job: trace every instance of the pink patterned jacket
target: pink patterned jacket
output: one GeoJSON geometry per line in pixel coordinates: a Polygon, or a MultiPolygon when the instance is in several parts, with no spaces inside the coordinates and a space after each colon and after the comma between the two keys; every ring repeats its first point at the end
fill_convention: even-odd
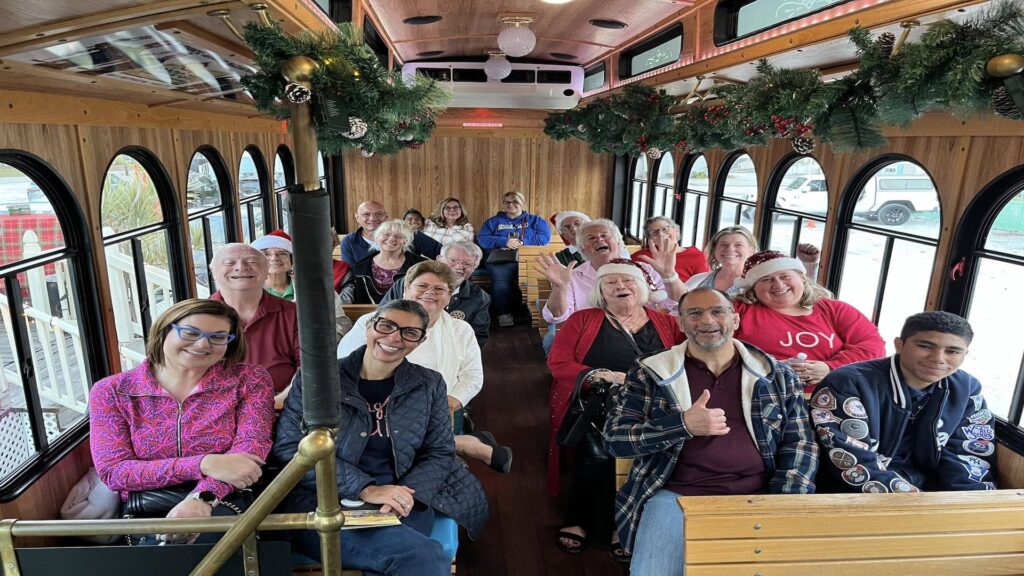
{"type": "Polygon", "coordinates": [[[223,499],[235,489],[231,485],[202,475],[199,464],[205,455],[248,452],[264,460],[271,449],[274,414],[272,382],[269,373],[260,365],[240,363],[226,370],[221,362],[210,368],[193,392],[180,404],[163,389],[151,371],[148,359],[134,369],[102,379],[93,386],[90,395],[91,450],[94,464],[100,478],[111,489],[121,491],[122,499],[127,499],[128,492],[162,488],[198,480],[197,491],[211,490],[223,499]]]}

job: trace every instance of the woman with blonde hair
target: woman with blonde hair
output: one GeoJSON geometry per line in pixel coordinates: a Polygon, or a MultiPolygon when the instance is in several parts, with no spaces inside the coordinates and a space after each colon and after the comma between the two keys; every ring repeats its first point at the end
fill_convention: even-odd
{"type": "Polygon", "coordinates": [[[781,361],[786,361],[799,377],[806,392],[813,392],[815,386],[833,369],[855,362],[885,357],[885,345],[875,325],[852,305],[834,299],[831,293],[806,275],[802,261],[771,250],[765,250],[748,257],[743,274],[735,283],[743,290],[734,300],[736,310],[741,316],[740,326],[735,333],[735,338],[754,345],[781,361]]]}
{"type": "Polygon", "coordinates": [[[343,281],[340,295],[343,304],[375,304],[379,302],[398,279],[402,277],[411,266],[426,259],[410,252],[409,248],[413,241],[414,234],[412,230],[404,221],[395,219],[381,224],[373,233],[373,238],[379,247],[371,249],[367,256],[360,260],[352,267],[343,281]]]}
{"type": "Polygon", "coordinates": [[[732,226],[723,228],[714,234],[705,247],[705,251],[710,271],[693,275],[685,282],[688,289],[692,290],[701,287],[708,287],[718,289],[730,295],[738,294],[740,289],[734,285],[735,280],[742,276],[744,264],[748,258],[759,249],[757,241],[748,229],[742,226],[732,226]]]}
{"type": "Polygon", "coordinates": [[[467,216],[460,200],[454,197],[448,197],[438,203],[430,217],[425,221],[422,232],[443,245],[456,241],[467,241],[472,242],[474,237],[474,229],[467,216]]]}

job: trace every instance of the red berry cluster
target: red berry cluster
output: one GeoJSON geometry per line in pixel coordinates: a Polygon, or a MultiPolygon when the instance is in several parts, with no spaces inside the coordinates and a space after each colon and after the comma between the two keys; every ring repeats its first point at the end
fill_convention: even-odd
{"type": "Polygon", "coordinates": [[[764,134],[767,130],[767,125],[763,124],[752,126],[745,129],[745,134],[748,136],[759,136],[764,134]]]}
{"type": "Polygon", "coordinates": [[[675,143],[674,147],[679,150],[686,150],[688,147],[688,142],[684,139],[682,139],[675,143]]]}
{"type": "Polygon", "coordinates": [[[646,136],[642,135],[636,141],[637,145],[641,151],[646,151],[648,147],[646,143],[647,139],[646,136]]]}
{"type": "Polygon", "coordinates": [[[813,130],[812,126],[800,122],[793,118],[784,118],[779,115],[772,115],[771,118],[775,129],[779,136],[789,138],[801,136],[805,136],[813,130]]]}
{"type": "Polygon", "coordinates": [[[712,125],[715,125],[724,119],[729,116],[729,111],[723,106],[719,105],[707,108],[704,115],[704,119],[712,125]]]}
{"type": "Polygon", "coordinates": [[[655,104],[659,103],[659,96],[657,93],[653,93],[649,95],[647,99],[648,103],[655,104]]]}

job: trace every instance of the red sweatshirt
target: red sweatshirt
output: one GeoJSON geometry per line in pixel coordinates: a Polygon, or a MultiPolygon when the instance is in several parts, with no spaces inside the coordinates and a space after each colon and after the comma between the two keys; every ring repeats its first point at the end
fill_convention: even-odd
{"type": "MultiPolygon", "coordinates": [[[[691,246],[681,251],[676,253],[676,258],[675,269],[680,277],[680,280],[684,282],[697,273],[706,272],[710,271],[705,255],[699,248],[691,246]]],[[[630,258],[635,262],[647,262],[639,259],[639,256],[645,256],[650,257],[651,253],[648,248],[644,248],[634,253],[630,258]]]]}
{"type": "Polygon", "coordinates": [[[741,318],[740,328],[735,332],[735,338],[754,345],[781,361],[794,357],[801,352],[806,354],[808,360],[823,361],[833,370],[850,363],[881,358],[886,355],[885,344],[876,326],[858,310],[849,304],[837,300],[821,299],[814,306],[811,314],[804,316],[791,316],[777,312],[761,304],[749,305],[734,300],[734,305],[741,318]]]}

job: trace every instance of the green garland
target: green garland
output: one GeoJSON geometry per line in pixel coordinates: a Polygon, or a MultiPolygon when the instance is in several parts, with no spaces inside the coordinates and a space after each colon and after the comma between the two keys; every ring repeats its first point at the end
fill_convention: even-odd
{"type": "Polygon", "coordinates": [[[715,88],[719,103],[689,105],[680,114],[669,111],[682,100],[645,86],[629,85],[622,92],[573,110],[548,115],[545,131],[553,139],[578,138],[587,141],[594,151],[657,157],[670,146],[681,152],[766,145],[772,138],[788,138],[799,153],[812,151],[816,139],[830,144],[837,151],[877,148],[886,142],[881,130],[886,126],[905,127],[922,114],[937,109],[950,109],[958,115],[990,115],[995,111],[1009,118],[1023,119],[1024,115],[1007,103],[1002,80],[985,76],[986,62],[1000,54],[1024,54],[1024,6],[1011,0],[1004,0],[982,15],[961,21],[943,20],[932,25],[917,42],[906,42],[894,55],[892,33],[873,38],[867,30],[856,28],[850,31],[850,41],[857,47],[860,64],[856,71],[836,81],[825,83],[817,71],[775,68],[763,59],[757,66],[759,76],[746,84],[715,88]],[[655,93],[657,106],[642,104],[655,93]]]}
{"type": "Polygon", "coordinates": [[[361,31],[350,24],[341,24],[337,32],[306,33],[297,37],[290,36],[276,23],[272,26],[249,24],[244,27],[244,38],[254,53],[257,72],[242,79],[242,83],[250,92],[259,110],[282,119],[290,117],[287,102],[289,86],[281,71],[281,62],[295,56],[306,56],[319,63],[311,78],[313,116],[316,124],[320,151],[332,154],[351,148],[361,148],[364,155],[392,154],[407,148],[417,148],[429,138],[435,126],[435,119],[450,98],[449,94],[432,80],[419,75],[407,78],[398,71],[387,71],[371,50],[363,44],[361,31]]]}

